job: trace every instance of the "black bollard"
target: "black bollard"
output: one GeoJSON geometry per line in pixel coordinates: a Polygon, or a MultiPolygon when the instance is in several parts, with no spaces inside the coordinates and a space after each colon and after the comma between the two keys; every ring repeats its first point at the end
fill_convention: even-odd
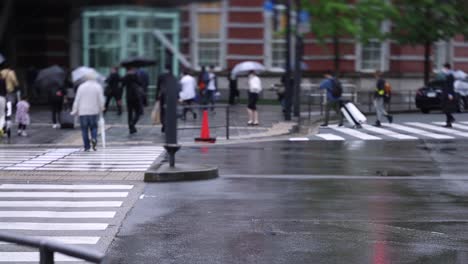
{"type": "Polygon", "coordinates": [[[164,81],[163,85],[165,85],[166,91],[166,102],[165,123],[165,127],[166,143],[164,147],[169,155],[169,163],[170,167],[175,167],[175,154],[180,148],[177,142],[177,104],[179,88],[179,83],[175,77],[171,74],[167,74],[164,81]]]}

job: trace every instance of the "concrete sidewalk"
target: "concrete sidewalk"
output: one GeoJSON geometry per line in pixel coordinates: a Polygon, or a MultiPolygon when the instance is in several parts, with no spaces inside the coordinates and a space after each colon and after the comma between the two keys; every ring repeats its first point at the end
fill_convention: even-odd
{"type": "MultiPolygon", "coordinates": [[[[255,127],[247,126],[247,115],[245,105],[229,106],[229,141],[227,137],[226,108],[220,105],[213,111],[209,111],[209,123],[211,136],[216,137],[218,143],[234,142],[285,135],[290,133],[296,122],[285,122],[279,105],[259,105],[260,125],[255,127]]],[[[32,106],[31,111],[31,124],[27,129],[28,137],[16,136],[16,125],[13,126],[12,137],[0,139],[0,146],[78,146],[82,145],[81,133],[78,125],[73,129],[52,129],[51,114],[48,108],[44,106],[32,106]]],[[[127,113],[125,112],[119,117],[113,108],[105,115],[106,125],[106,146],[153,144],[164,144],[165,138],[160,125],[152,126],[150,118],[152,107],[147,107],[137,125],[138,133],[130,135],[127,126],[127,113]]],[[[193,119],[191,114],[187,114],[187,121],[178,120],[178,136],[180,144],[193,144],[194,138],[200,136],[201,119],[202,113],[197,109],[197,118],[193,119]]]]}

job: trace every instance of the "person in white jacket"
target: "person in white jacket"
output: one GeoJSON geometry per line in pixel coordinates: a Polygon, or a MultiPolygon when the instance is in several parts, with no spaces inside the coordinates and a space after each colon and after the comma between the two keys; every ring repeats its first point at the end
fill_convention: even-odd
{"type": "Polygon", "coordinates": [[[182,77],[180,81],[181,88],[181,92],[179,94],[179,98],[180,102],[184,105],[182,120],[186,120],[186,116],[187,112],[191,112],[193,116],[193,120],[197,118],[197,114],[195,112],[191,107],[195,100],[197,83],[196,79],[192,76],[188,70],[185,70],[182,77]]]}
{"type": "Polygon", "coordinates": [[[84,151],[89,151],[92,145],[93,150],[96,151],[97,141],[97,136],[98,120],[99,116],[104,109],[104,102],[103,88],[97,81],[97,76],[91,74],[85,77],[87,80],[78,87],[76,96],[73,105],[72,114],[79,116],[84,146],[84,151]],[[89,133],[91,133],[91,143],[89,139],[89,133]]]}
{"type": "Polygon", "coordinates": [[[259,94],[262,90],[262,86],[260,78],[258,77],[254,71],[249,72],[248,81],[248,103],[247,108],[249,120],[248,123],[249,126],[255,126],[259,125],[257,107],[257,103],[259,96],[259,94]]]}

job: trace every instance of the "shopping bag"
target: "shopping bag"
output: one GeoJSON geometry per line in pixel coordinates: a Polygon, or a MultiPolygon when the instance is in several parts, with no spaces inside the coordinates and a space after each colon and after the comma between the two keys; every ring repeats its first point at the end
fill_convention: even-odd
{"type": "Polygon", "coordinates": [[[156,101],[152,111],[151,114],[151,118],[153,125],[157,125],[161,124],[160,115],[160,101],[156,101]]]}

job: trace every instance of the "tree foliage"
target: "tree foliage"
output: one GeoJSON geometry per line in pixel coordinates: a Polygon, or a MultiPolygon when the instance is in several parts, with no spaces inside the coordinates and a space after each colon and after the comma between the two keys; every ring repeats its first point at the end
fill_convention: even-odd
{"type": "Polygon", "coordinates": [[[311,24],[312,31],[321,44],[325,44],[327,39],[331,38],[333,42],[335,62],[335,72],[339,73],[340,49],[340,37],[349,37],[365,43],[373,39],[383,39],[387,37],[387,34],[381,30],[383,21],[390,19],[395,18],[398,14],[392,5],[382,0],[360,0],[355,4],[351,4],[346,0],[303,0],[302,3],[306,10],[310,11],[312,18],[311,24]]]}
{"type": "Polygon", "coordinates": [[[425,50],[425,61],[424,78],[426,83],[428,82],[431,69],[430,57],[432,45],[437,41],[448,40],[458,34],[463,34],[468,35],[468,12],[466,11],[468,7],[468,1],[464,0],[395,0],[394,4],[401,14],[401,16],[393,21],[392,38],[402,44],[407,44],[415,46],[419,45],[423,45],[425,50]]]}

